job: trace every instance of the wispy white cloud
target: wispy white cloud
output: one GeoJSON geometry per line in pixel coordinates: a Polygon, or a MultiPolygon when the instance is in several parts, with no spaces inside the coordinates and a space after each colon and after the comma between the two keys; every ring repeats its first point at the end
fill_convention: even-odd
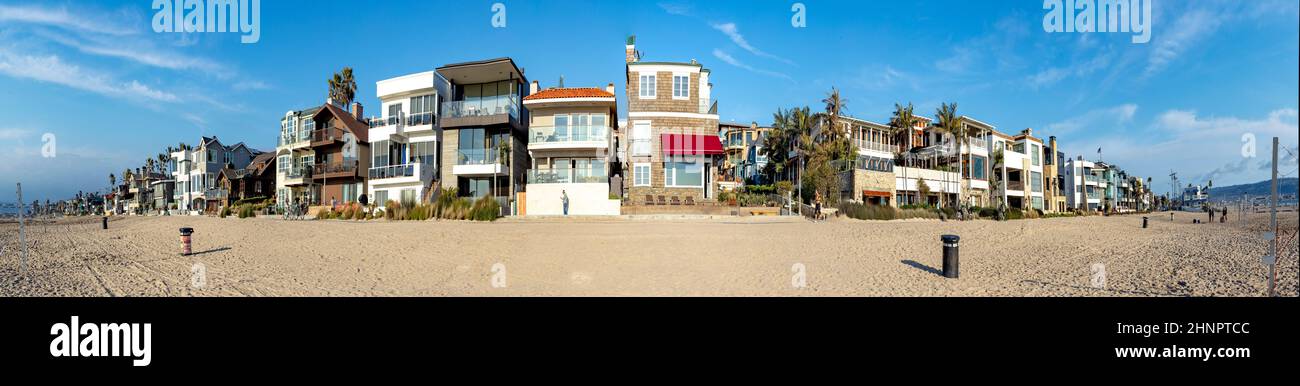
{"type": "Polygon", "coordinates": [[[97,19],[107,17],[111,18],[116,15],[112,13],[91,12],[71,13],[66,7],[52,8],[30,6],[0,5],[0,21],[28,23],[46,25],[72,30],[119,36],[136,34],[137,31],[125,26],[97,19]]]}
{"type": "Polygon", "coordinates": [[[37,35],[42,36],[52,41],[78,50],[83,53],[125,60],[153,67],[174,70],[197,70],[217,77],[221,79],[228,79],[233,76],[233,72],[217,62],[179,52],[159,49],[146,41],[142,40],[115,38],[91,38],[86,41],[79,40],[65,35],[38,31],[37,35]]]}
{"type": "Polygon", "coordinates": [[[724,51],[720,49],[715,48],[712,52],[715,57],[730,65],[750,71],[759,74],[776,77],[792,81],[794,80],[788,75],[783,73],[755,68],[740,61],[724,51]]]}
{"type": "Polygon", "coordinates": [[[1092,110],[1065,120],[1046,125],[1044,129],[1055,135],[1068,134],[1090,129],[1098,130],[1103,129],[1115,129],[1132,122],[1139,107],[1135,104],[1130,103],[1112,107],[1092,110]]]}
{"type": "Polygon", "coordinates": [[[768,58],[780,61],[787,64],[794,64],[789,60],[766,52],[755,47],[747,41],[735,23],[728,22],[726,23],[710,23],[712,28],[721,32],[725,35],[735,44],[741,48],[757,56],[768,58]]]}
{"type": "Polygon", "coordinates": [[[0,140],[16,140],[28,137],[33,133],[32,131],[27,129],[11,128],[0,128],[0,140]]]}
{"type": "Polygon", "coordinates": [[[176,95],[149,87],[135,80],[125,81],[116,80],[107,74],[85,69],[77,65],[66,62],[54,55],[36,56],[0,51],[0,73],[15,77],[47,82],[92,92],[111,97],[122,97],[138,100],[169,102],[176,102],[180,100],[176,95]]]}
{"type": "Polygon", "coordinates": [[[270,85],[265,83],[261,81],[253,80],[245,80],[234,83],[232,86],[233,89],[238,91],[259,90],[265,90],[270,88],[270,85]]]}
{"type": "Polygon", "coordinates": [[[1179,15],[1169,27],[1161,28],[1161,37],[1153,39],[1151,50],[1142,77],[1148,78],[1162,71],[1205,37],[1210,36],[1222,24],[1224,15],[1207,9],[1193,9],[1179,15]]]}

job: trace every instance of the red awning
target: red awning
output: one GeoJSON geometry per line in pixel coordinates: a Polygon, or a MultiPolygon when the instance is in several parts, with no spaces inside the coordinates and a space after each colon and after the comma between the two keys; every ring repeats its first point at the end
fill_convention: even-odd
{"type": "Polygon", "coordinates": [[[666,133],[661,135],[661,148],[664,155],[718,155],[725,154],[718,136],[710,135],[673,134],[666,133]]]}
{"type": "Polygon", "coordinates": [[[890,198],[893,196],[888,192],[884,191],[880,191],[864,190],[862,195],[869,197],[873,197],[890,198]]]}

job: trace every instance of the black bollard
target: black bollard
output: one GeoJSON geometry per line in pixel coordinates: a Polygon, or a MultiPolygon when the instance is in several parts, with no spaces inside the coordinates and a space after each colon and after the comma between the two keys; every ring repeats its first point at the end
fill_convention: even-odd
{"type": "Polygon", "coordinates": [[[944,235],[940,237],[943,245],[943,263],[942,272],[944,277],[949,278],[958,278],[959,274],[958,266],[959,262],[958,250],[959,244],[959,237],[956,235],[944,235]]]}
{"type": "Polygon", "coordinates": [[[102,229],[105,229],[105,231],[108,227],[108,218],[105,216],[101,218],[102,220],[102,229]]]}
{"type": "Polygon", "coordinates": [[[1144,229],[1148,227],[1148,218],[1147,216],[1143,216],[1142,219],[1142,228],[1144,228],[1144,229]]]}

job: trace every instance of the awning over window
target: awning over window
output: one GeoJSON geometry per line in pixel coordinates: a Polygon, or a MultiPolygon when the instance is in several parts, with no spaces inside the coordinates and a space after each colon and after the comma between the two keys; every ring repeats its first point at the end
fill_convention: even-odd
{"type": "Polygon", "coordinates": [[[717,135],[708,135],[674,134],[666,133],[661,135],[661,148],[664,155],[720,155],[724,153],[721,143],[717,135]]]}
{"type": "Polygon", "coordinates": [[[892,193],[885,191],[880,191],[864,190],[863,195],[867,197],[871,197],[892,198],[892,193]]]}

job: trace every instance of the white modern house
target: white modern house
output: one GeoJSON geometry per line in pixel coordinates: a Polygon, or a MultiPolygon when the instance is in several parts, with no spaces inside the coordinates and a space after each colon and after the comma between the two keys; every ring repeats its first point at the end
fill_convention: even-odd
{"type": "Polygon", "coordinates": [[[989,142],[993,152],[1001,151],[1003,158],[1002,167],[990,171],[1000,175],[1002,183],[1002,203],[1009,208],[1046,210],[1044,197],[1045,183],[1043,176],[1044,155],[1042,140],[1032,136],[1032,129],[1026,129],[1014,137],[992,130],[989,142]]]}
{"type": "Polygon", "coordinates": [[[535,81],[530,84],[530,94],[522,99],[530,114],[527,148],[531,164],[528,170],[524,209],[521,214],[529,216],[550,216],[566,214],[564,204],[567,197],[569,215],[619,215],[621,202],[618,198],[621,187],[610,185],[611,166],[617,159],[613,153],[615,133],[619,130],[616,98],[612,82],[604,88],[553,88],[538,90],[539,84],[535,81]]]}
{"type": "Polygon", "coordinates": [[[1094,162],[1088,161],[1081,156],[1071,159],[1067,159],[1060,169],[1061,174],[1065,187],[1062,191],[1066,198],[1068,208],[1092,211],[1100,210],[1102,202],[1102,194],[1107,183],[1103,177],[1104,168],[1098,168],[1094,162]]]}
{"type": "Polygon", "coordinates": [[[442,133],[439,123],[438,106],[448,92],[448,83],[432,70],[383,80],[376,82],[376,92],[381,104],[382,116],[368,119],[372,161],[367,176],[369,182],[368,193],[371,202],[383,206],[387,201],[408,202],[427,202],[432,199],[431,192],[437,189],[439,139],[442,133]]]}
{"type": "Polygon", "coordinates": [[[996,127],[992,125],[967,116],[961,116],[962,120],[971,134],[969,141],[962,146],[961,163],[963,167],[963,189],[967,189],[967,205],[977,205],[983,207],[991,207],[990,182],[990,153],[989,149],[992,133],[996,131],[996,127]]]}
{"type": "Polygon", "coordinates": [[[935,206],[948,206],[957,201],[960,196],[961,178],[952,166],[956,158],[956,147],[952,137],[930,124],[930,119],[918,116],[917,123],[906,135],[902,144],[906,150],[899,154],[902,162],[893,169],[898,206],[918,204],[927,204],[935,206]],[[922,194],[921,190],[927,190],[928,194],[922,194]]]}

